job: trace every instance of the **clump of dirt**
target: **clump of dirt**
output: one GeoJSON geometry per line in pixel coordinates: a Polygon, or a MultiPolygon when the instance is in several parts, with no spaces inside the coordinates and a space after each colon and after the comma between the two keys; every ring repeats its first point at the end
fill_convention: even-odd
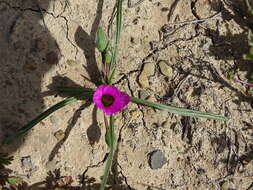
{"type": "MultiPolygon", "coordinates": [[[[252,99],[247,93],[248,88],[227,78],[227,72],[232,71],[242,79],[246,79],[253,64],[242,60],[242,55],[248,51],[247,38],[248,29],[253,27],[245,11],[246,7],[243,2],[228,0],[192,0],[184,1],[146,0],[134,7],[129,7],[124,1],[122,34],[118,59],[118,71],[115,84],[131,95],[176,106],[224,115],[232,118],[227,122],[216,121],[198,118],[190,118],[131,104],[122,113],[117,115],[116,130],[119,135],[118,148],[109,182],[114,189],[211,189],[219,188],[226,189],[252,189],[253,152],[252,130],[253,126],[252,99]],[[150,159],[160,167],[151,167],[150,159]],[[160,151],[155,157],[151,157],[155,151],[160,151]]],[[[61,84],[69,86],[83,86],[94,89],[100,82],[98,70],[101,59],[94,45],[96,31],[99,26],[107,28],[115,2],[102,0],[96,1],[81,0],[72,1],[68,4],[62,0],[44,0],[19,2],[12,0],[2,0],[0,3],[1,39],[0,81],[2,85],[0,92],[0,139],[11,133],[44,110],[64,98],[51,93],[51,87],[61,84]]],[[[15,175],[23,177],[30,185],[44,181],[50,172],[57,171],[62,176],[72,176],[74,186],[82,185],[84,189],[97,189],[104,169],[108,149],[104,141],[105,127],[103,123],[103,114],[92,105],[85,105],[81,103],[67,106],[39,124],[27,135],[7,147],[1,147],[4,151],[11,152],[15,158],[10,167],[15,175]],[[33,169],[28,170],[21,166],[23,158],[29,158],[33,169]],[[60,131],[64,132],[62,138],[56,138],[55,134],[60,131]]]]}

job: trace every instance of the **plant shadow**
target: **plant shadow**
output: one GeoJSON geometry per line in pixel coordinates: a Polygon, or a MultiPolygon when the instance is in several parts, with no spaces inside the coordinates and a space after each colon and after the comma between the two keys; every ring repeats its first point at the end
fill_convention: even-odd
{"type": "MultiPolygon", "coordinates": [[[[78,180],[78,185],[72,185],[72,183],[76,181],[70,176],[63,176],[61,173],[60,169],[57,169],[53,171],[49,171],[45,180],[40,182],[35,183],[31,185],[28,185],[24,180],[21,184],[17,184],[15,187],[16,190],[55,190],[59,189],[64,190],[98,190],[100,186],[100,182],[99,184],[96,179],[92,177],[90,177],[84,174],[83,175],[79,175],[78,180]]],[[[109,181],[107,186],[104,190],[115,190],[113,189],[122,190],[135,190],[125,183],[125,181],[124,177],[120,176],[120,174],[116,173],[113,171],[109,177],[109,181]]],[[[5,189],[3,190],[10,190],[13,188],[6,185],[2,187],[5,189]]]]}
{"type": "MultiPolygon", "coordinates": [[[[80,100],[84,101],[84,105],[83,103],[74,113],[71,119],[69,120],[68,125],[64,133],[64,138],[63,138],[55,145],[50,154],[48,160],[52,161],[56,155],[59,151],[59,150],[68,138],[73,128],[76,124],[78,120],[81,116],[82,111],[87,108],[92,104],[92,100],[91,99],[83,100],[81,96],[79,99],[80,100]]],[[[67,94],[66,93],[60,92],[57,90],[59,87],[68,87],[86,90],[91,90],[77,84],[73,81],[67,77],[55,76],[54,78],[53,76],[53,81],[48,87],[49,91],[45,92],[44,96],[52,95],[59,96],[65,98],[71,96],[67,94]]],[[[97,118],[97,109],[98,108],[94,107],[92,113],[92,124],[88,127],[87,132],[87,136],[90,144],[92,145],[96,142],[98,142],[101,136],[101,131],[98,125],[97,118]]]]}
{"type": "MultiPolygon", "coordinates": [[[[41,85],[45,74],[58,63],[61,57],[61,53],[57,43],[50,33],[46,25],[41,25],[41,21],[44,21],[43,16],[50,4],[51,0],[44,0],[42,8],[35,0],[27,0],[24,2],[11,0],[0,2],[0,19],[2,27],[0,27],[0,33],[3,38],[0,38],[0,53],[1,57],[0,64],[0,81],[2,85],[0,89],[0,143],[7,137],[13,135],[18,129],[37,116],[46,109],[42,98],[49,95],[55,95],[55,86],[61,84],[65,86],[81,88],[76,83],[63,77],[55,77],[53,82],[49,87],[50,91],[42,93],[41,85]]],[[[87,64],[86,68],[90,77],[91,81],[97,85],[101,84],[101,79],[95,56],[95,40],[96,34],[102,15],[103,0],[99,0],[97,8],[97,14],[92,26],[91,34],[89,36],[80,26],[75,35],[77,44],[82,48],[87,60],[87,64]]],[[[80,116],[82,110],[91,104],[91,101],[82,105],[74,114],[65,132],[65,137],[55,145],[48,159],[52,160],[68,137],[72,129],[80,116]]],[[[87,131],[88,138],[91,145],[99,141],[101,134],[97,121],[96,115],[97,109],[93,108],[93,120],[92,124],[87,131]]],[[[0,146],[0,152],[11,154],[17,150],[26,139],[23,137],[15,140],[11,145],[0,146]]],[[[57,93],[58,96],[67,97],[63,94],[57,93]]]]}
{"type": "Polygon", "coordinates": [[[100,21],[102,17],[102,12],[104,1],[105,0],[99,0],[97,6],[96,16],[94,20],[92,25],[90,34],[88,34],[80,25],[77,29],[75,33],[75,41],[78,46],[82,49],[86,59],[87,64],[88,65],[84,66],[89,75],[90,79],[90,81],[94,83],[97,87],[101,83],[102,79],[101,78],[101,74],[100,74],[98,65],[96,61],[95,51],[96,47],[95,43],[96,37],[96,33],[98,29],[100,21]]]}
{"type": "MultiPolygon", "coordinates": [[[[90,81],[94,83],[98,87],[102,82],[101,74],[98,65],[96,61],[96,57],[95,52],[96,47],[95,43],[96,37],[96,33],[99,27],[100,22],[102,18],[102,12],[104,1],[105,0],[99,0],[97,5],[96,16],[91,27],[91,30],[89,35],[80,25],[77,29],[75,33],[75,40],[77,45],[82,49],[86,59],[86,66],[84,66],[89,75],[90,81]]],[[[98,142],[101,136],[101,132],[97,121],[97,109],[95,106],[92,112],[92,123],[88,128],[86,132],[87,132],[87,134],[90,145],[94,145],[96,141],[97,142],[98,142]]]]}
{"type": "MultiPolygon", "coordinates": [[[[85,32],[80,25],[75,33],[75,40],[78,46],[82,49],[86,59],[86,66],[84,66],[89,76],[84,78],[93,83],[97,86],[101,83],[101,77],[98,66],[96,61],[95,50],[96,47],[95,44],[96,33],[98,29],[100,21],[102,17],[102,11],[104,0],[99,0],[97,6],[96,16],[92,25],[90,35],[86,32],[85,32]]],[[[74,127],[81,115],[82,110],[86,108],[91,105],[91,101],[89,101],[83,105],[74,113],[73,117],[69,123],[65,132],[65,137],[55,145],[49,156],[49,161],[52,161],[58,152],[61,147],[67,139],[73,127],[74,127]]],[[[97,109],[95,106],[92,112],[92,124],[88,128],[86,132],[90,145],[94,145],[97,141],[98,142],[101,136],[101,131],[98,125],[97,118],[97,109]]],[[[54,88],[58,86],[64,86],[81,88],[82,87],[76,84],[68,78],[59,77],[55,79],[55,83],[49,86],[51,90],[49,93],[54,91],[54,88]]]]}
{"type": "Polygon", "coordinates": [[[233,70],[247,71],[247,78],[253,71],[253,64],[243,59],[243,55],[249,51],[248,39],[248,35],[249,29],[253,31],[253,15],[248,14],[248,9],[245,1],[241,1],[227,0],[226,3],[219,1],[210,3],[213,10],[218,11],[216,12],[221,12],[222,18],[225,21],[230,21],[232,20],[242,28],[242,32],[237,34],[233,34],[231,27],[227,25],[225,25],[227,31],[226,35],[222,35],[219,30],[218,25],[216,30],[210,29],[206,29],[206,36],[212,39],[212,44],[209,49],[212,57],[213,56],[218,60],[235,60],[235,67],[233,70]]]}

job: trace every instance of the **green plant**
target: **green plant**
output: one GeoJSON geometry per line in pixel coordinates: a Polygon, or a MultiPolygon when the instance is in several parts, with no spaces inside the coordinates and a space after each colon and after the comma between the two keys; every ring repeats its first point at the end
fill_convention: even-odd
{"type": "Polygon", "coordinates": [[[24,182],[22,178],[14,176],[9,176],[11,170],[7,169],[6,167],[11,164],[12,160],[13,162],[13,158],[12,156],[8,156],[0,153],[0,187],[3,187],[8,184],[10,186],[14,188],[23,183],[24,182]]]}
{"type": "Polygon", "coordinates": [[[94,102],[97,106],[99,108],[104,111],[104,122],[106,129],[105,140],[110,150],[108,155],[103,177],[101,183],[100,190],[105,188],[112,165],[114,152],[117,148],[117,137],[114,131],[114,114],[120,111],[130,102],[147,106],[185,116],[194,117],[201,117],[205,118],[226,121],[229,119],[223,116],[197,111],[181,108],[148,101],[133,97],[128,96],[126,93],[119,91],[113,84],[112,86],[117,64],[117,53],[120,41],[122,21],[122,4],[123,0],[116,0],[116,32],[113,46],[102,28],[99,28],[97,32],[96,45],[102,56],[102,72],[103,83],[96,90],[81,88],[62,87],[58,88],[58,91],[64,93],[69,96],[69,97],[48,109],[26,125],[21,128],[12,136],[5,139],[4,143],[9,143],[16,138],[26,133],[42,120],[49,116],[49,115],[65,106],[80,100],[94,102]]]}

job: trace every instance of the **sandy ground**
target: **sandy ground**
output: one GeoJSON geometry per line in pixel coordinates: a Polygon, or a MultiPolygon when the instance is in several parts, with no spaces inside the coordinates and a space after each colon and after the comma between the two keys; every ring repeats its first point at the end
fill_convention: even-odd
{"type": "MultiPolygon", "coordinates": [[[[187,108],[224,115],[232,118],[226,122],[184,117],[131,104],[122,113],[117,115],[116,130],[119,135],[118,150],[115,156],[113,168],[109,182],[113,190],[167,190],[171,189],[186,190],[196,189],[249,190],[253,189],[253,124],[252,97],[248,96],[247,88],[227,78],[227,74],[231,71],[245,81],[253,64],[242,60],[242,54],[248,50],[247,35],[249,27],[253,28],[252,18],[243,12],[243,0],[146,0],[138,6],[130,7],[124,2],[122,35],[118,63],[118,70],[115,84],[130,95],[187,108]],[[153,153],[158,150],[162,154],[158,154],[158,167],[152,166],[153,153]],[[204,19],[203,22],[182,22],[195,20],[204,19]]],[[[63,99],[50,91],[55,85],[82,86],[94,88],[99,84],[98,68],[102,58],[94,47],[95,34],[99,25],[107,29],[114,5],[113,1],[99,0],[95,1],[85,0],[70,1],[69,7],[64,0],[24,0],[0,0],[0,7],[0,124],[0,140],[55,103],[63,99]]],[[[86,106],[80,101],[57,112],[39,124],[23,138],[16,140],[13,144],[1,148],[14,156],[14,160],[9,168],[13,170],[12,175],[20,176],[28,183],[31,189],[42,189],[46,179],[53,178],[52,174],[56,171],[62,176],[72,176],[74,180],[73,186],[94,190],[98,188],[103,171],[108,150],[104,140],[105,129],[103,123],[103,114],[92,105],[86,106]],[[61,131],[65,134],[65,138],[59,135],[61,131]]],[[[43,189],[53,189],[49,186],[43,189]]]]}

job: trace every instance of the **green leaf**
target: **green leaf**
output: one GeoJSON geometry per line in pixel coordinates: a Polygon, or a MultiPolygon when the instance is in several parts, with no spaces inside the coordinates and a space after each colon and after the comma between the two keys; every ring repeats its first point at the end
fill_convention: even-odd
{"type": "Polygon", "coordinates": [[[112,62],[110,70],[111,72],[111,77],[112,75],[112,74],[115,69],[117,59],[117,55],[120,38],[121,32],[122,13],[122,4],[123,0],[116,0],[116,35],[115,40],[114,49],[112,57],[112,62]]]}
{"type": "Polygon", "coordinates": [[[253,46],[253,36],[251,30],[248,35],[248,39],[250,47],[251,46],[253,46]]]}
{"type": "Polygon", "coordinates": [[[8,176],[7,181],[10,185],[18,185],[23,183],[23,179],[19,177],[9,177],[8,176]]]}
{"type": "MultiPolygon", "coordinates": [[[[251,73],[249,77],[250,80],[253,80],[253,73],[251,73]]],[[[253,83],[252,81],[251,83],[253,83]]]]}
{"type": "Polygon", "coordinates": [[[92,97],[93,91],[92,89],[83,88],[69,87],[58,87],[56,88],[58,92],[62,93],[69,96],[76,96],[89,98],[92,97]]]}
{"type": "Polygon", "coordinates": [[[251,61],[253,61],[253,55],[251,54],[245,54],[244,56],[243,54],[243,59],[251,61]]]}
{"type": "Polygon", "coordinates": [[[21,128],[17,130],[16,134],[15,134],[12,136],[6,138],[3,142],[3,144],[7,144],[9,143],[16,138],[26,133],[31,129],[37,124],[44,119],[54,112],[65,106],[74,102],[78,100],[76,97],[70,97],[56,104],[50,108],[48,109],[37,117],[21,128]]]}
{"type": "Polygon", "coordinates": [[[114,77],[116,72],[116,68],[114,67],[111,73],[111,74],[108,79],[108,84],[112,84],[113,80],[114,77]]]}
{"type": "Polygon", "coordinates": [[[111,63],[112,59],[112,55],[111,51],[107,50],[104,55],[105,64],[106,63],[111,63]]]}
{"type": "Polygon", "coordinates": [[[0,153],[0,170],[5,168],[5,166],[10,165],[13,160],[13,156],[9,156],[5,154],[0,153]]]}
{"type": "Polygon", "coordinates": [[[249,91],[249,95],[252,96],[253,96],[253,87],[250,87],[249,91]]]}
{"type": "Polygon", "coordinates": [[[106,34],[102,28],[103,27],[99,27],[97,32],[96,41],[96,46],[98,50],[102,53],[103,52],[106,50],[109,42],[106,36],[106,34]]]}
{"type": "Polygon", "coordinates": [[[234,78],[235,74],[235,72],[233,71],[228,71],[227,74],[227,78],[228,80],[232,80],[234,78]]]}
{"type": "Polygon", "coordinates": [[[162,110],[164,110],[173,113],[185,116],[194,117],[201,117],[211,119],[219,120],[223,120],[224,121],[229,120],[229,118],[222,116],[214,114],[211,114],[203,112],[191,110],[183,108],[173,107],[175,106],[170,106],[158,103],[151,102],[144,100],[133,97],[131,99],[133,103],[141,104],[155,108],[162,110]]]}
{"type": "Polygon", "coordinates": [[[108,178],[112,165],[113,155],[116,148],[116,141],[114,129],[114,119],[113,115],[110,115],[110,120],[109,129],[107,129],[106,136],[106,142],[110,149],[109,155],[108,155],[106,164],[103,177],[102,180],[99,190],[104,190],[107,182],[108,178]]]}
{"type": "Polygon", "coordinates": [[[252,14],[253,16],[253,9],[250,9],[250,14],[252,14]]]}
{"type": "Polygon", "coordinates": [[[110,117],[109,128],[106,132],[106,137],[105,135],[106,142],[109,148],[113,147],[114,152],[115,150],[116,140],[115,142],[116,136],[114,130],[114,119],[112,115],[110,117]]]}

